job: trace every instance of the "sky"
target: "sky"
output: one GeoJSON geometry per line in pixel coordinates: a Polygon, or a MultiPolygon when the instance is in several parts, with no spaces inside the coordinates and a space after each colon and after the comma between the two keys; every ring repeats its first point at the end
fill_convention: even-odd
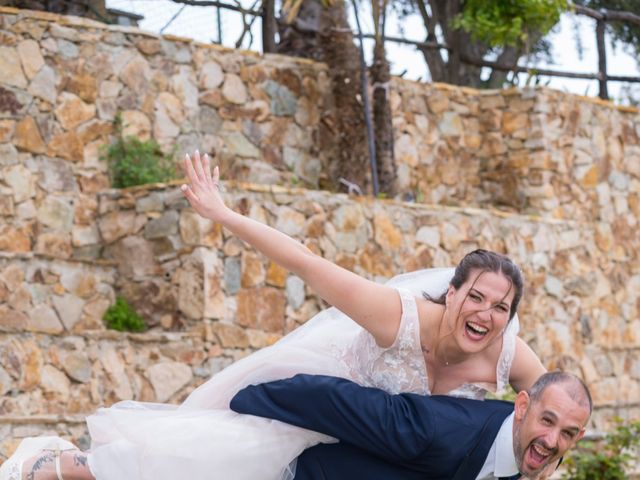
{"type": "MultiPolygon", "coordinates": [[[[190,38],[206,43],[219,42],[215,7],[195,7],[182,5],[166,0],[106,0],[107,7],[142,14],[145,18],[139,23],[142,29],[158,33],[162,32],[190,38]]],[[[565,14],[550,36],[555,64],[538,63],[537,67],[575,72],[596,73],[598,63],[595,36],[595,21],[587,17],[565,14]],[[580,55],[576,38],[580,38],[582,55],[580,55]]],[[[392,68],[392,74],[403,74],[404,78],[424,81],[430,79],[424,58],[414,47],[387,42],[387,52],[392,68]]],[[[625,75],[640,76],[637,59],[619,46],[615,48],[607,38],[607,67],[609,75],[625,75]]],[[[421,42],[425,37],[423,21],[416,15],[398,22],[389,17],[387,35],[403,37],[421,42]],[[398,25],[402,26],[402,31],[397,30],[398,25]]],[[[598,86],[596,81],[543,77],[542,82],[552,88],[582,95],[597,96],[598,86]]],[[[225,10],[221,14],[222,34],[222,44],[234,48],[241,31],[241,14],[225,10]]],[[[253,42],[247,37],[240,47],[260,51],[260,21],[256,20],[252,27],[253,42]]],[[[626,96],[621,89],[625,84],[618,82],[608,82],[609,95],[616,103],[627,104],[626,96]]],[[[367,12],[361,12],[359,17],[364,32],[373,32],[372,22],[367,12]]],[[[365,55],[369,59],[372,46],[370,41],[365,41],[365,55]]],[[[640,99],[640,83],[630,86],[636,92],[635,96],[640,99]]],[[[246,0],[239,0],[247,8],[254,4],[246,0]]],[[[525,83],[525,75],[521,74],[520,81],[525,83]]],[[[354,16],[351,11],[352,23],[355,30],[354,16]]]]}

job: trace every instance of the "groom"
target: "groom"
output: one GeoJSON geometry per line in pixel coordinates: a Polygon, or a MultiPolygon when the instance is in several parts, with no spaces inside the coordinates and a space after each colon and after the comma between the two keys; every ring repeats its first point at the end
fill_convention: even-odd
{"type": "Polygon", "coordinates": [[[249,387],[240,391],[231,401],[231,409],[237,412],[271,418],[338,438],[340,443],[317,445],[300,454],[295,480],[387,479],[452,479],[459,480],[517,478],[521,474],[534,479],[549,465],[557,463],[563,454],[582,437],[592,409],[592,401],[587,387],[575,376],[560,371],[543,374],[528,392],[520,391],[514,403],[492,400],[481,401],[442,396],[424,396],[413,394],[392,395],[377,389],[362,387],[348,380],[325,376],[299,375],[292,378],[249,387]]]}

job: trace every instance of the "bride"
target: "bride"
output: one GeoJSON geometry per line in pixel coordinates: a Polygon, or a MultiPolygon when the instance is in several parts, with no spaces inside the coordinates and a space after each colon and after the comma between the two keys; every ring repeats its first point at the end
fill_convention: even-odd
{"type": "Polygon", "coordinates": [[[432,269],[401,275],[382,285],[365,279],[318,256],[287,235],[226,208],[220,194],[218,167],[211,172],[208,155],[201,158],[196,150],[192,160],[187,154],[183,163],[190,184],[181,187],[191,206],[202,216],[220,224],[276,262],[305,280],[332,308],[325,310],[271,347],[266,348],[230,366],[199,387],[180,406],[126,401],[101,409],[86,419],[92,442],[90,452],[81,452],[68,442],[55,437],[25,438],[14,455],[0,467],[0,480],[93,480],[248,479],[289,480],[295,477],[295,458],[305,449],[317,443],[336,441],[330,437],[275,421],[231,412],[228,407],[231,397],[244,386],[305,373],[341,376],[395,393],[443,394],[478,398],[511,384],[517,391],[528,388],[545,370],[536,355],[517,335],[518,325],[516,310],[524,289],[520,270],[506,256],[483,250],[472,251],[453,269],[432,269]]]}

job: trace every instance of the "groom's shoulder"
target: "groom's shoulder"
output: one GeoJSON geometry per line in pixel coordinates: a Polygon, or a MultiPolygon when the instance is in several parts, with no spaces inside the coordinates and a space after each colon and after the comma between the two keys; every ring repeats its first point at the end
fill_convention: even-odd
{"type": "Polygon", "coordinates": [[[497,413],[506,416],[510,414],[513,410],[514,406],[512,402],[491,399],[483,400],[479,400],[441,395],[433,395],[429,397],[424,397],[424,401],[428,403],[431,408],[439,412],[448,416],[457,416],[462,420],[465,418],[471,418],[486,417],[497,413]]]}

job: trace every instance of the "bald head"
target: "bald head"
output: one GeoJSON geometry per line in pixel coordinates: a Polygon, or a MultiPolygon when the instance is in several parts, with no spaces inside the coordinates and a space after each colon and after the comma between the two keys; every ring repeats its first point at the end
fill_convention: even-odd
{"type": "Polygon", "coordinates": [[[581,379],[574,375],[566,372],[558,371],[544,373],[528,391],[532,403],[536,402],[540,399],[543,392],[551,385],[557,385],[573,398],[575,402],[588,409],[590,415],[593,407],[591,395],[587,387],[581,379]]]}
{"type": "Polygon", "coordinates": [[[547,466],[557,464],[558,460],[583,436],[592,408],[591,396],[585,384],[574,375],[558,371],[547,373],[541,376],[529,391],[522,391],[517,394],[514,408],[515,412],[513,428],[514,442],[514,451],[519,470],[529,478],[537,478],[547,466]]]}

